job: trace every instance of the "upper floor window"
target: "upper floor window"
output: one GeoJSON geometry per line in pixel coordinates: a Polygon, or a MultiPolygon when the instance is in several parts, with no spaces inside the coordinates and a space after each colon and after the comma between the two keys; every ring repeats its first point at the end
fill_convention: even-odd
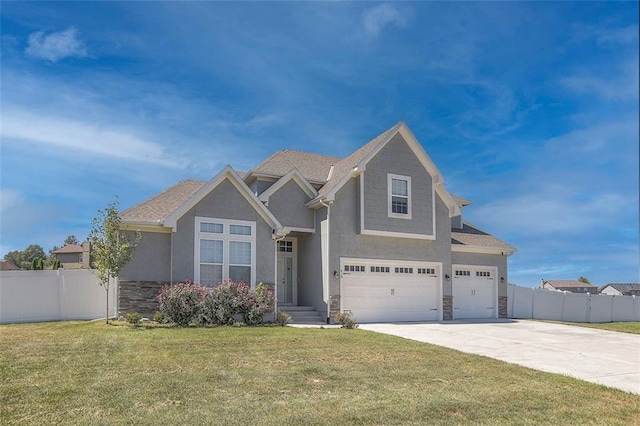
{"type": "Polygon", "coordinates": [[[388,217],[410,219],[411,217],[411,177],[392,174],[388,174],[388,217]]]}

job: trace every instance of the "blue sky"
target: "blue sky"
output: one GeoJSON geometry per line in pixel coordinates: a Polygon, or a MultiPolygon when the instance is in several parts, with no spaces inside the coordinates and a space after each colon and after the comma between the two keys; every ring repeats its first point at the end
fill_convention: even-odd
{"type": "Polygon", "coordinates": [[[47,250],[71,233],[83,240],[89,233],[91,219],[117,195],[122,209],[139,202],[184,178],[210,180],[226,163],[243,172],[284,147],[343,157],[398,121],[405,120],[444,175],[449,191],[474,201],[465,210],[465,219],[519,248],[510,259],[510,282],[534,287],[542,279],[574,279],[584,275],[595,284],[639,281],[638,2],[409,2],[405,3],[349,2],[188,2],[1,2],[1,110],[0,255],[36,242],[47,250]]]}

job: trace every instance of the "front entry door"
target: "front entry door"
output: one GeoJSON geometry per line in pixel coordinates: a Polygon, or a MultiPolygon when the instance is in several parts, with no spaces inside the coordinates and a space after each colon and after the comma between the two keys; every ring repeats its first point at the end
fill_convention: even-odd
{"type": "Polygon", "coordinates": [[[295,244],[293,240],[287,239],[278,242],[277,277],[277,299],[279,304],[297,304],[297,278],[295,256],[295,244]]]}

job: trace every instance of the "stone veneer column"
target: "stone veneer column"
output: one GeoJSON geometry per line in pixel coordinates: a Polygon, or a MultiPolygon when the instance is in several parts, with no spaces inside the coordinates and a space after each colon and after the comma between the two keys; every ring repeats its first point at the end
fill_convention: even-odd
{"type": "Polygon", "coordinates": [[[334,296],[330,296],[330,323],[335,325],[336,321],[336,317],[340,312],[340,296],[338,295],[332,295],[334,296]]]}
{"type": "Polygon", "coordinates": [[[448,321],[452,320],[453,318],[452,313],[453,315],[453,296],[443,296],[443,320],[448,321]]]}
{"type": "Polygon", "coordinates": [[[153,281],[119,281],[119,310],[118,315],[122,316],[130,312],[138,312],[144,317],[152,319],[154,314],[158,309],[158,302],[157,297],[163,285],[168,283],[153,281]]]}
{"type": "Polygon", "coordinates": [[[504,296],[499,296],[498,301],[498,312],[499,318],[507,318],[508,316],[508,297],[504,296]]]}

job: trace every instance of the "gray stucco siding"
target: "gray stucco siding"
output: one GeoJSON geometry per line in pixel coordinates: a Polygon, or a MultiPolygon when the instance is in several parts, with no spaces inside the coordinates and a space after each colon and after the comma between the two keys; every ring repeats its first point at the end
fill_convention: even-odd
{"type": "Polygon", "coordinates": [[[507,296],[508,275],[507,274],[507,256],[492,254],[470,253],[452,252],[452,264],[483,266],[492,266],[498,268],[498,276],[496,277],[498,280],[498,296],[507,296]],[[504,281],[500,280],[504,277],[504,281]]]}
{"type": "MultiPolygon", "coordinates": [[[[121,271],[119,279],[123,281],[150,281],[169,282],[171,279],[170,273],[171,261],[171,233],[141,232],[141,239],[138,243],[131,260],[121,271]]],[[[132,235],[132,232],[126,232],[132,235]]]]}
{"type": "Polygon", "coordinates": [[[176,230],[173,235],[173,281],[194,280],[195,217],[204,217],[235,220],[251,221],[256,222],[256,282],[274,283],[275,246],[272,237],[272,229],[254,208],[238,191],[227,178],[178,220],[176,230]]]}
{"type": "Polygon", "coordinates": [[[312,306],[324,317],[328,307],[323,299],[322,263],[321,228],[320,223],[326,219],[326,208],[321,208],[316,211],[316,233],[298,237],[298,304],[303,305],[312,306]]]}
{"type": "Polygon", "coordinates": [[[305,206],[305,205],[311,198],[302,190],[294,180],[290,180],[281,188],[269,197],[268,208],[280,222],[285,227],[307,228],[314,229],[314,211],[305,206]]]}
{"type": "Polygon", "coordinates": [[[61,263],[81,263],[80,253],[59,253],[57,255],[56,253],[56,257],[60,262],[61,263]]]}
{"type": "MultiPolygon", "coordinates": [[[[447,205],[436,195],[436,240],[431,240],[404,238],[363,235],[357,233],[358,227],[357,207],[358,201],[358,188],[357,179],[353,178],[344,185],[336,195],[336,200],[331,207],[330,228],[330,243],[329,268],[331,272],[340,270],[340,257],[436,262],[441,262],[443,269],[442,274],[450,273],[451,265],[450,222],[447,205]]],[[[330,272],[330,295],[339,294],[340,285],[339,278],[335,277],[330,272]]],[[[451,295],[451,286],[443,278],[443,295],[451,295]]]]}
{"type": "Polygon", "coordinates": [[[366,169],[362,175],[364,187],[364,218],[363,229],[372,230],[433,235],[433,186],[432,179],[423,165],[400,134],[398,134],[367,163],[366,169]],[[411,177],[411,192],[410,196],[411,212],[411,219],[389,217],[388,196],[388,174],[392,174],[411,177]]]}

